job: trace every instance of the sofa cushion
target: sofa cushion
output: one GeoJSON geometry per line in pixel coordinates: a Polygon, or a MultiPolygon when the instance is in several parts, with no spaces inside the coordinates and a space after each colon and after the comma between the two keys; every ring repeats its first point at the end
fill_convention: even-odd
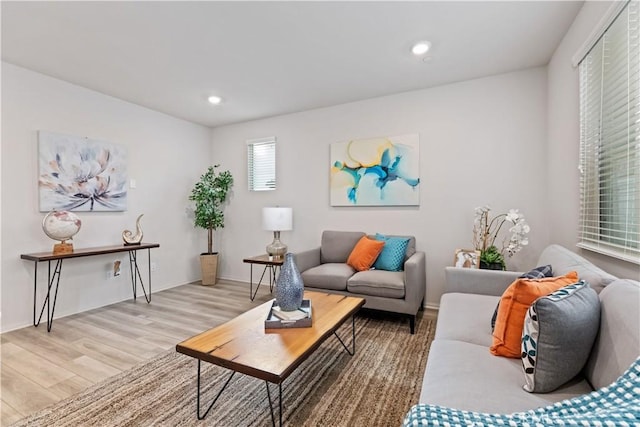
{"type": "Polygon", "coordinates": [[[490,349],[491,353],[495,355],[507,357],[520,358],[521,354],[521,346],[520,346],[525,315],[530,305],[538,298],[548,294],[564,286],[577,282],[577,272],[571,272],[564,276],[539,279],[528,279],[520,278],[514,281],[502,295],[495,328],[493,335],[493,344],[490,349]]]}
{"type": "Polygon", "coordinates": [[[360,271],[347,280],[347,290],[356,294],[376,296],[391,298],[404,298],[405,294],[404,277],[404,272],[394,272],[378,270],[360,271]]]}
{"type": "MultiPolygon", "coordinates": [[[[486,346],[451,340],[435,339],[431,345],[419,402],[446,406],[464,410],[497,413],[507,413],[532,409],[591,392],[591,388],[585,379],[575,379],[562,386],[554,392],[543,394],[530,394],[522,388],[523,381],[521,360],[490,356],[486,346]]],[[[480,317],[477,323],[484,323],[480,317]]]]}
{"type": "Polygon", "coordinates": [[[438,312],[438,318],[435,335],[436,339],[446,339],[463,341],[484,346],[487,348],[492,344],[492,335],[484,322],[479,322],[478,319],[485,319],[494,308],[500,297],[494,296],[464,293],[448,293],[442,295],[438,312]]]}
{"type": "Polygon", "coordinates": [[[356,270],[361,271],[369,270],[376,260],[383,248],[385,242],[373,239],[371,239],[364,235],[356,244],[349,256],[346,263],[356,270]]]}
{"type": "Polygon", "coordinates": [[[307,270],[301,273],[302,278],[305,286],[333,290],[346,290],[347,286],[347,280],[356,272],[353,268],[344,263],[325,263],[307,270]]]}
{"type": "Polygon", "coordinates": [[[541,254],[538,261],[539,265],[552,264],[555,275],[563,275],[571,271],[577,271],[579,279],[585,280],[598,293],[607,285],[616,279],[616,277],[606,272],[579,255],[559,245],[554,244],[545,248],[541,254]]]}
{"type": "Polygon", "coordinates": [[[406,238],[386,236],[380,234],[376,234],[374,239],[385,242],[381,252],[375,261],[374,268],[378,270],[395,271],[402,271],[403,269],[407,247],[411,238],[405,237],[406,238]]]}
{"type": "Polygon", "coordinates": [[[562,288],[546,296],[539,298],[530,306],[525,319],[522,340],[522,359],[525,375],[524,389],[529,392],[544,393],[552,391],[574,377],[581,372],[588,358],[597,334],[600,322],[600,304],[597,293],[584,281],[579,282],[562,288]]]}
{"type": "Polygon", "coordinates": [[[610,384],[627,369],[636,358],[640,356],[640,282],[626,279],[618,279],[605,287],[599,295],[601,312],[599,333],[585,369],[585,375],[594,388],[599,388],[610,384]]]}
{"type": "Polygon", "coordinates": [[[514,412],[505,414],[468,411],[436,405],[420,404],[413,406],[405,418],[403,426],[502,426],[520,426],[524,427],[533,426],[557,427],[576,426],[637,426],[640,415],[640,389],[638,385],[638,378],[640,374],[640,360],[638,358],[620,378],[609,386],[587,394],[533,410],[514,412]]]}
{"type": "Polygon", "coordinates": [[[335,231],[326,230],[322,233],[321,244],[321,263],[345,263],[356,244],[365,233],[361,232],[335,231]]]}

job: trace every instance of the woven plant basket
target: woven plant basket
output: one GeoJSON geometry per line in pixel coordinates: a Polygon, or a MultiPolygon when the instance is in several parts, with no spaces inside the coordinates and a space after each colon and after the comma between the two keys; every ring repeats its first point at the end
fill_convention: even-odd
{"type": "Polygon", "coordinates": [[[213,254],[201,254],[200,257],[202,280],[202,285],[208,286],[215,285],[217,280],[218,252],[213,254]]]}

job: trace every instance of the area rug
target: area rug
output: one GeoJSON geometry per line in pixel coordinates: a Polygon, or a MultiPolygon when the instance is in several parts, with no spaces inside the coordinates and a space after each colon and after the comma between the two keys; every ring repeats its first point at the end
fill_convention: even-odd
{"type": "MultiPolygon", "coordinates": [[[[408,410],[417,403],[429,348],[435,329],[435,322],[424,319],[417,320],[415,335],[410,335],[407,323],[394,319],[357,316],[356,321],[356,355],[349,356],[334,336],[329,337],[283,384],[283,424],[290,426],[399,426],[408,410]]],[[[271,420],[265,382],[243,375],[236,375],[204,421],[198,421],[196,415],[196,384],[197,360],[171,350],[153,359],[95,385],[80,393],[15,423],[17,426],[270,426],[271,420]]],[[[211,401],[228,377],[228,370],[203,362],[203,408],[211,401]]],[[[338,334],[349,342],[351,334],[351,321],[339,328],[338,334]]],[[[277,385],[271,385],[272,400],[278,394],[277,385]]]]}

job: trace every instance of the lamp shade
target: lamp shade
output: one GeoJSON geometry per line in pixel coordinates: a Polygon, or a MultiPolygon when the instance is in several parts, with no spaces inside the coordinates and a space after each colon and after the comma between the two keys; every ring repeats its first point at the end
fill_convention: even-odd
{"type": "Polygon", "coordinates": [[[265,207],[262,212],[263,226],[263,230],[274,231],[283,231],[292,230],[292,208],[286,207],[265,207]]]}

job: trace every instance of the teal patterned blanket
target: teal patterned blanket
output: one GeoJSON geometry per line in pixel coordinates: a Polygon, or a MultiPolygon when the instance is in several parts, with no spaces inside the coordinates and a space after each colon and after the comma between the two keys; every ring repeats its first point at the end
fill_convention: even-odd
{"type": "Polygon", "coordinates": [[[464,411],[433,405],[420,404],[413,406],[405,418],[404,427],[415,426],[468,426],[481,427],[498,426],[521,427],[576,426],[587,427],[640,426],[640,358],[638,358],[618,380],[609,386],[579,397],[562,401],[549,406],[533,410],[508,414],[493,414],[464,411]]]}

